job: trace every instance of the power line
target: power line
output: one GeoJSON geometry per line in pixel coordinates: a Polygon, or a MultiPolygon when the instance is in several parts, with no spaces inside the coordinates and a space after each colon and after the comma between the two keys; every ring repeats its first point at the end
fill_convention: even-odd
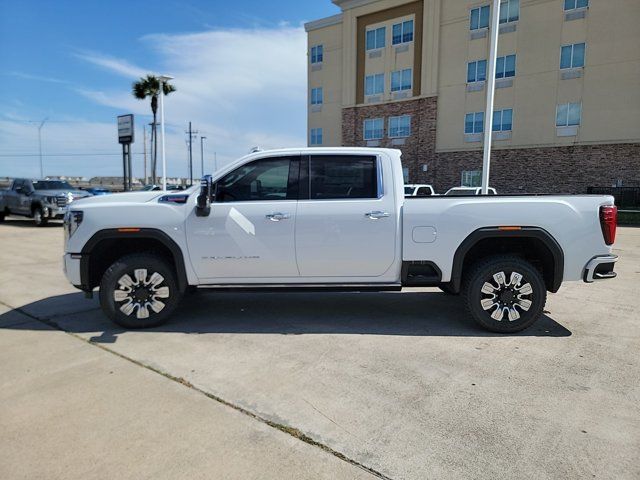
{"type": "MultiPolygon", "coordinates": [[[[121,156],[121,153],[61,153],[59,154],[42,154],[43,157],[52,157],[75,156],[121,156]]],[[[39,157],[39,154],[0,154],[0,157],[39,157]]],[[[144,155],[144,152],[132,152],[131,155],[144,155]]]]}

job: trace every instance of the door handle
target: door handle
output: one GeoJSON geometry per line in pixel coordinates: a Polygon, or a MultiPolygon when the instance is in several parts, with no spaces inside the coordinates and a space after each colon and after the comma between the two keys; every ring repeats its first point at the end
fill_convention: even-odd
{"type": "Polygon", "coordinates": [[[286,213],[274,212],[276,213],[267,214],[266,217],[268,220],[276,222],[290,218],[290,214],[286,213]]]}
{"type": "Polygon", "coordinates": [[[374,211],[366,213],[365,212],[365,216],[373,220],[377,220],[377,219],[389,217],[391,215],[387,212],[381,211],[374,211]]]}

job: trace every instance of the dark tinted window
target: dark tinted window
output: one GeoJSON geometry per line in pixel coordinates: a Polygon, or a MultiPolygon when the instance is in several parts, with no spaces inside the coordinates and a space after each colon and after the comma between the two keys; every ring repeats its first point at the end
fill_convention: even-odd
{"type": "Polygon", "coordinates": [[[268,201],[292,199],[297,199],[297,193],[293,194],[289,181],[292,159],[288,157],[278,157],[259,160],[243,165],[230,173],[217,182],[216,189],[216,202],[253,201],[268,201]]]}
{"type": "Polygon", "coordinates": [[[427,187],[420,187],[417,192],[417,196],[430,196],[431,194],[431,190],[427,187]]]}
{"type": "Polygon", "coordinates": [[[74,189],[69,183],[65,181],[45,180],[39,181],[33,181],[33,186],[35,190],[59,190],[74,189]]]}
{"type": "Polygon", "coordinates": [[[329,155],[325,156],[312,156],[310,163],[310,199],[342,199],[377,198],[377,166],[376,157],[368,156],[352,156],[329,155]]]}
{"type": "Polygon", "coordinates": [[[464,189],[460,190],[453,190],[446,193],[447,196],[474,196],[476,195],[476,191],[472,189],[464,189]]]}

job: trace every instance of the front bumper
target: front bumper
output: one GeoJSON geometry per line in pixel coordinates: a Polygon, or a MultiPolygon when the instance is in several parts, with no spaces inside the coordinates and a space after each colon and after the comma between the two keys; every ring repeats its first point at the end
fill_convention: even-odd
{"type": "Polygon", "coordinates": [[[591,283],[595,281],[615,278],[617,275],[614,271],[614,266],[618,259],[617,255],[609,254],[611,255],[598,256],[591,259],[585,267],[583,278],[584,282],[591,283]]]}
{"type": "Polygon", "coordinates": [[[63,218],[67,210],[67,206],[61,207],[54,205],[45,205],[43,213],[44,217],[51,219],[56,218],[56,219],[63,218]]]}
{"type": "Polygon", "coordinates": [[[63,257],[63,267],[65,275],[69,282],[75,286],[80,288],[82,282],[81,279],[81,255],[76,254],[72,254],[66,253],[63,257]]]}

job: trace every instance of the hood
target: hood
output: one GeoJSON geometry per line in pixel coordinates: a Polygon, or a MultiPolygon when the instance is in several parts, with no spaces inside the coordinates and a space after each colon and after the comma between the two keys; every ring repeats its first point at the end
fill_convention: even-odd
{"type": "Polygon", "coordinates": [[[70,193],[73,197],[73,199],[84,198],[92,195],[88,192],[80,190],[58,189],[53,189],[51,190],[35,190],[34,193],[35,195],[44,196],[69,196],[70,193]]]}
{"type": "Polygon", "coordinates": [[[166,194],[166,192],[160,191],[151,191],[147,192],[137,192],[115,193],[107,195],[101,195],[91,196],[77,200],[78,205],[83,205],[110,204],[133,203],[144,203],[152,200],[166,194]]]}

